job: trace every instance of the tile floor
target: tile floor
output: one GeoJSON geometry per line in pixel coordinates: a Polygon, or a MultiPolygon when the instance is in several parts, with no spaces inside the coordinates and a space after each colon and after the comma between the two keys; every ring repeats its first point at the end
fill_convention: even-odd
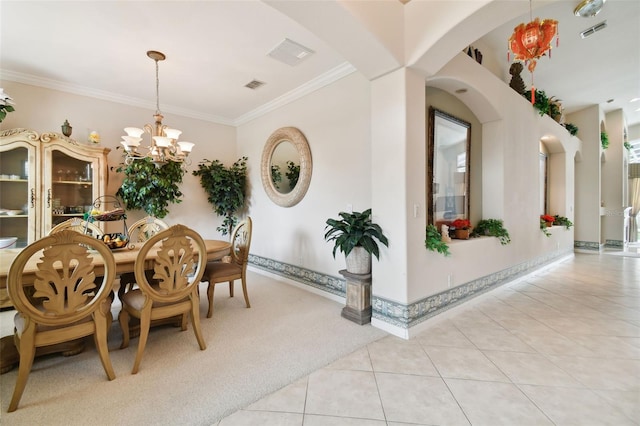
{"type": "Polygon", "coordinates": [[[617,425],[640,425],[640,258],[591,254],[577,254],[573,258],[486,294],[467,304],[431,319],[420,335],[408,340],[387,336],[221,420],[219,426],[250,425],[358,426],[407,425],[617,425]]]}

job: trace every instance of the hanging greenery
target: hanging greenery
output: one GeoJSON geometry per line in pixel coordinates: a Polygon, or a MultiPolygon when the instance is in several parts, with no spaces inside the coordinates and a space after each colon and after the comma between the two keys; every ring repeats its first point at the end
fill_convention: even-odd
{"type": "Polygon", "coordinates": [[[223,225],[216,229],[223,234],[221,235],[231,234],[238,220],[234,215],[243,208],[246,194],[246,189],[247,157],[243,157],[234,163],[231,167],[227,168],[218,160],[211,161],[206,159],[198,165],[198,170],[191,172],[195,176],[199,176],[201,185],[207,193],[208,199],[217,215],[224,217],[223,225]]]}
{"type": "Polygon", "coordinates": [[[426,225],[425,242],[425,246],[428,250],[436,252],[444,255],[445,256],[450,256],[451,254],[448,246],[446,242],[442,240],[442,236],[440,232],[435,225],[431,224],[426,225]]]}
{"type": "Polygon", "coordinates": [[[504,227],[502,219],[484,219],[479,221],[477,225],[474,228],[471,237],[486,236],[492,236],[498,238],[501,245],[505,245],[511,242],[510,236],[508,232],[504,227]]]}
{"type": "Polygon", "coordinates": [[[122,164],[116,168],[116,172],[125,174],[125,178],[121,186],[116,193],[123,201],[127,210],[144,210],[148,215],[163,219],[168,213],[168,206],[172,203],[181,203],[183,195],[179,188],[185,172],[181,167],[181,163],[169,162],[161,167],[156,167],[149,158],[134,160],[130,165],[122,164]]]}

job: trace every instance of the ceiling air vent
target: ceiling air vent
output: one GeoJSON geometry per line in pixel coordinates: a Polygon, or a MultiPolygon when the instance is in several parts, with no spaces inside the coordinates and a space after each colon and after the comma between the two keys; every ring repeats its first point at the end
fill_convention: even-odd
{"type": "Polygon", "coordinates": [[[583,39],[594,34],[594,33],[603,29],[607,27],[607,22],[603,21],[585,30],[580,33],[581,38],[583,39]]]}
{"type": "Polygon", "coordinates": [[[304,46],[289,39],[285,39],[270,52],[267,55],[273,58],[291,66],[294,66],[298,64],[315,52],[304,46]]]}
{"type": "Polygon", "coordinates": [[[264,85],[265,83],[261,81],[257,80],[252,80],[244,86],[250,89],[254,90],[264,85]]]}

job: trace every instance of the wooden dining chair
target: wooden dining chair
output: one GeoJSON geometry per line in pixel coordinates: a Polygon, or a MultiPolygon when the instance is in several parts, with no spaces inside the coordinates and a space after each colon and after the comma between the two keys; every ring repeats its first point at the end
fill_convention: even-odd
{"type": "Polygon", "coordinates": [[[129,318],[134,317],[140,319],[140,333],[138,347],[132,374],[137,374],[148,337],[152,321],[180,316],[182,316],[182,331],[187,330],[188,317],[190,318],[200,349],[205,350],[206,346],[200,327],[198,284],[201,280],[207,260],[207,254],[205,242],[197,232],[183,225],[175,225],[156,234],[144,243],[137,256],[134,268],[137,287],[124,293],[121,300],[122,304],[119,320],[123,335],[122,349],[129,345],[129,318]],[[153,262],[153,278],[156,282],[150,282],[145,272],[148,253],[153,250],[158,252],[153,262]]]}
{"type": "Polygon", "coordinates": [[[246,280],[246,275],[252,232],[252,221],[249,216],[236,225],[232,234],[230,255],[228,260],[208,262],[202,279],[208,281],[207,295],[209,304],[207,318],[212,317],[213,311],[213,302],[215,285],[222,282],[228,282],[230,297],[234,297],[234,284],[235,280],[241,280],[246,307],[250,309],[246,280]]]}
{"type": "Polygon", "coordinates": [[[70,230],[62,230],[34,242],[23,249],[11,264],[7,277],[7,288],[10,299],[17,311],[14,320],[14,341],[19,354],[19,369],[15,387],[8,411],[16,410],[26,385],[37,348],[75,340],[92,334],[103,367],[110,381],[116,377],[108,354],[107,334],[112,322],[111,307],[112,299],[112,289],[116,271],[116,264],[111,250],[98,239],[70,230]],[[38,261],[35,281],[32,287],[23,283],[23,271],[26,265],[38,261]],[[94,270],[95,257],[100,257],[104,266],[97,274],[94,270]],[[97,284],[98,274],[102,277],[97,284]]]}
{"type": "MultiPolygon", "coordinates": [[[[157,218],[150,216],[148,216],[133,223],[128,229],[129,243],[132,248],[145,242],[152,236],[163,230],[169,229],[169,225],[157,218]]],[[[122,295],[134,285],[136,281],[134,272],[127,272],[120,275],[119,287],[118,292],[119,299],[121,299],[122,295]]],[[[153,271],[149,270],[147,272],[147,276],[150,281],[152,280],[153,271]]]]}
{"type": "Polygon", "coordinates": [[[70,229],[80,233],[83,233],[91,236],[95,238],[101,238],[104,233],[98,226],[93,223],[86,221],[76,217],[67,220],[52,227],[48,234],[49,235],[65,230],[70,229]]]}

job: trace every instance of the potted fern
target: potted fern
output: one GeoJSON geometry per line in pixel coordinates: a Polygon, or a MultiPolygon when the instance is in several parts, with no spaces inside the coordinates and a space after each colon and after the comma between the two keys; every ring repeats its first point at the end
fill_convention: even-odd
{"type": "Polygon", "coordinates": [[[353,274],[369,274],[371,271],[371,256],[373,255],[379,260],[379,249],[378,242],[388,247],[388,238],[384,235],[380,226],[371,221],[371,208],[361,212],[354,212],[350,213],[344,212],[339,213],[340,219],[327,218],[324,239],[327,241],[334,241],[333,254],[334,258],[338,250],[345,254],[346,258],[346,267],[347,271],[353,274]]]}

